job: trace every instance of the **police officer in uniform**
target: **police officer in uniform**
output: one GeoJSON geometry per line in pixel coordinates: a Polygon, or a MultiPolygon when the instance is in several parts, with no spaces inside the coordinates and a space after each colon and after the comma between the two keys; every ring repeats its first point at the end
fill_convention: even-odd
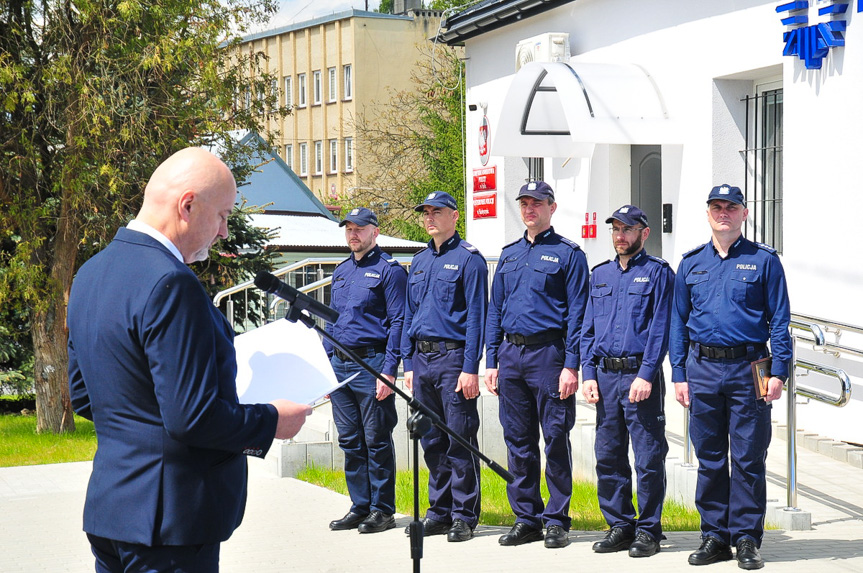
{"type": "MultiPolygon", "coordinates": [[[[325,345],[338,381],[342,381],[357,373],[357,377],[330,395],[334,419],[339,435],[339,444],[345,455],[345,475],[352,504],[349,512],[342,518],[329,523],[332,530],[358,529],[360,533],[376,533],[395,527],[395,460],[392,433],[397,417],[392,390],[325,340],[325,345]]],[[[390,381],[394,383],[399,361],[407,274],[403,267],[375,243],[379,233],[377,217],[370,209],[354,208],[339,224],[344,229],[351,256],[337,266],[332,276],[331,307],[340,313],[337,323],[327,325],[327,331],[390,381]]]]}
{"type": "Polygon", "coordinates": [[[515,481],[507,486],[508,499],[517,519],[514,527],[499,539],[499,544],[511,546],[545,539],[545,546],[553,549],[569,545],[568,533],[571,523],[569,512],[572,484],[572,464],[569,434],[574,424],[576,391],[578,387],[579,343],[582,320],[587,300],[588,268],[585,256],[578,245],[555,232],[551,225],[551,218],[557,207],[552,189],[546,182],[536,181],[523,185],[517,198],[526,231],[521,239],[504,247],[494,277],[487,324],[487,362],[484,382],[490,392],[499,396],[499,414],[508,450],[508,470],[515,475],[515,481]],[[541,428],[545,440],[546,478],[550,498],[545,506],[540,493],[540,469],[539,434],[541,428]]]}
{"type": "MultiPolygon", "coordinates": [[[[476,446],[479,421],[476,399],[479,395],[478,367],[482,351],[487,298],[488,271],[485,260],[476,248],[461,239],[456,230],[456,223],[459,215],[454,198],[446,192],[438,191],[429,194],[415,210],[421,213],[424,226],[431,238],[427,247],[415,255],[410,269],[402,344],[406,385],[417,398],[442,418],[446,424],[472,444],[476,446]]],[[[479,462],[468,450],[435,427],[420,439],[429,471],[429,508],[423,523],[425,536],[446,534],[448,541],[457,542],[472,539],[480,511],[480,489],[479,462]]]]}
{"type": "Polygon", "coordinates": [[[689,564],[700,565],[732,559],[731,545],[736,545],[739,568],[755,570],[764,566],[760,553],[766,504],[766,455],[771,436],[771,402],[779,398],[792,360],[792,343],[789,333],[790,309],[783,267],[774,248],[745,239],[740,231],[748,213],[742,192],[736,186],[714,186],[709,195],[707,213],[713,240],[684,254],[676,276],[669,351],[677,401],[690,409],[690,432],[699,463],[696,502],[701,518],[702,546],[689,556],[689,564]],[[750,363],[768,355],[767,340],[773,357],[765,399],[757,399],[750,363]],[[729,444],[732,469],[729,473],[729,444]]]}
{"type": "Polygon", "coordinates": [[[659,551],[662,536],[661,517],[666,488],[665,459],[668,449],[665,433],[663,360],[667,351],[674,274],[666,261],[649,255],[643,246],[650,234],[647,217],[637,206],[624,205],[605,221],[612,224],[611,233],[617,257],[595,266],[590,277],[590,296],[584,320],[581,343],[582,369],[584,380],[582,392],[588,403],[597,404],[597,415],[595,448],[599,506],[610,528],[605,538],[592,546],[595,552],[606,553],[629,549],[630,557],[648,557],[659,551]],[[637,518],[632,502],[632,473],[628,454],[630,437],[635,457],[639,514],[637,518]]]}

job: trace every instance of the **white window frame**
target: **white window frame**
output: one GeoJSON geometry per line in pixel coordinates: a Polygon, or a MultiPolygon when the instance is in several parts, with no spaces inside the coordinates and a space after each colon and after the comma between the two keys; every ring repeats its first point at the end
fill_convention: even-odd
{"type": "Polygon", "coordinates": [[[292,76],[284,76],[284,97],[285,106],[288,107],[292,106],[293,100],[293,95],[292,86],[293,88],[292,76]]]}
{"type": "Polygon", "coordinates": [[[300,155],[299,159],[300,163],[300,176],[308,176],[308,154],[307,143],[304,142],[299,144],[299,149],[300,155]]]}
{"type": "Polygon", "coordinates": [[[332,103],[336,101],[338,92],[337,85],[337,75],[335,66],[328,68],[328,102],[332,103]]]}
{"type": "Polygon", "coordinates": [[[347,100],[352,99],[352,64],[347,64],[343,66],[344,99],[347,100]]]}
{"type": "Polygon", "coordinates": [[[307,106],[306,74],[302,73],[298,75],[298,107],[303,108],[307,106]]]}
{"type": "Polygon", "coordinates": [[[277,78],[272,78],[270,85],[271,96],[273,97],[272,102],[270,108],[271,111],[275,111],[279,106],[280,99],[279,95],[279,83],[277,78]]]}
{"type": "Polygon", "coordinates": [[[294,170],[293,151],[293,144],[286,144],[284,148],[285,150],[285,162],[289,169],[294,170]]]}
{"type": "Polygon", "coordinates": [[[323,140],[318,140],[314,142],[315,154],[315,175],[321,175],[323,172],[323,140]]]}
{"type": "Polygon", "coordinates": [[[322,102],[322,74],[320,70],[313,71],[313,105],[320,105],[322,102]]]}
{"type": "Polygon", "coordinates": [[[345,139],[345,172],[353,172],[354,168],[354,158],[353,139],[354,138],[350,137],[345,139]]]}
{"type": "Polygon", "coordinates": [[[330,158],[329,173],[336,173],[338,169],[338,139],[330,139],[329,142],[330,153],[329,154],[330,158]]]}

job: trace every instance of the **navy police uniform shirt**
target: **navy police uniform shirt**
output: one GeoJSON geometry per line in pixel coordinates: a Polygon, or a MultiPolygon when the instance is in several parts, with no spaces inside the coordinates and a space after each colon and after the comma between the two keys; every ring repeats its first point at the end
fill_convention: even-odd
{"type": "Polygon", "coordinates": [[[589,273],[586,256],[576,243],[556,233],[552,227],[537,236],[532,244],[526,235],[503,248],[493,282],[487,325],[486,367],[498,368],[498,350],[505,334],[535,335],[551,330],[558,329],[566,332],[564,367],[578,369],[580,359],[579,341],[582,321],[587,303],[587,289],[589,273]]]}
{"type": "Polygon", "coordinates": [[[725,259],[721,257],[711,241],[685,254],[676,274],[671,328],[670,355],[673,382],[687,382],[686,363],[691,341],[708,346],[732,347],[750,343],[765,343],[769,340],[773,358],[772,375],[787,377],[792,356],[792,344],[788,329],[790,320],[790,307],[784,270],[776,251],[769,246],[753,242],[741,236],[730,248],[725,259]]]}
{"type": "Polygon", "coordinates": [[[469,374],[477,374],[484,338],[484,327],[488,294],[488,273],[485,259],[476,248],[461,239],[457,232],[441,245],[440,251],[435,250],[434,241],[414,256],[410,270],[402,345],[402,353],[405,371],[411,371],[415,340],[448,340],[465,342],[462,371],[469,374]]]}
{"type": "MultiPolygon", "coordinates": [[[[337,266],[332,276],[331,297],[331,307],[339,313],[339,319],[335,324],[327,323],[326,330],[337,340],[349,348],[358,348],[386,344],[386,356],[382,373],[396,376],[400,355],[400,341],[404,317],[405,293],[407,274],[402,266],[376,245],[360,260],[356,260],[354,254],[337,266]]],[[[334,351],[332,346],[326,339],[323,343],[329,355],[334,351]]]]}
{"type": "Polygon", "coordinates": [[[598,361],[603,357],[623,357],[642,356],[642,361],[636,376],[648,381],[653,381],[659,371],[668,348],[668,337],[674,281],[674,273],[666,261],[650,255],[643,249],[628,260],[626,268],[621,268],[618,257],[595,266],[590,277],[590,296],[585,314],[581,345],[583,379],[595,381],[598,361]]]}

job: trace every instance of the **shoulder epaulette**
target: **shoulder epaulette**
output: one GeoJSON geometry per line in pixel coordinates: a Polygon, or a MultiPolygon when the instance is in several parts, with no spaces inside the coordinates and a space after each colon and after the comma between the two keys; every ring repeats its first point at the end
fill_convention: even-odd
{"type": "Polygon", "coordinates": [[[511,246],[513,246],[517,244],[523,237],[519,237],[519,238],[503,246],[502,249],[505,249],[511,246]]]}
{"type": "Polygon", "coordinates": [[[772,254],[778,254],[777,250],[771,246],[763,243],[755,242],[754,244],[761,249],[766,251],[772,254]]]}
{"type": "Polygon", "coordinates": [[[669,263],[665,260],[661,258],[652,255],[648,255],[649,259],[662,265],[663,266],[669,266],[669,263]]]}
{"type": "Polygon", "coordinates": [[[462,247],[473,253],[479,253],[478,249],[474,246],[466,241],[462,240],[460,244],[462,247]]]}
{"type": "Polygon", "coordinates": [[[560,237],[561,242],[569,246],[575,250],[580,250],[581,248],[578,244],[571,240],[565,237],[561,236],[560,237]]]}
{"type": "Polygon", "coordinates": [[[393,257],[393,258],[386,259],[386,262],[390,264],[391,265],[398,265],[399,263],[397,259],[393,257]]]}
{"type": "Polygon", "coordinates": [[[704,248],[708,245],[705,243],[683,254],[682,258],[686,258],[699,252],[704,249],[704,248]]]}
{"type": "Polygon", "coordinates": [[[591,272],[600,267],[613,261],[610,259],[608,259],[598,264],[591,268],[591,272]]]}
{"type": "Polygon", "coordinates": [[[339,263],[337,264],[337,268],[338,267],[347,262],[351,260],[351,256],[349,256],[349,257],[345,259],[339,263]]]}

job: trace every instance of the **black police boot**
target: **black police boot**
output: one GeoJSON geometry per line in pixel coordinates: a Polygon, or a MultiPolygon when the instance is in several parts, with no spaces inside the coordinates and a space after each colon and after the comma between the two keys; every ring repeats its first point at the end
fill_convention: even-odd
{"type": "Polygon", "coordinates": [[[694,565],[706,565],[721,561],[727,561],[733,559],[731,548],[726,544],[713,537],[707,536],[703,541],[699,549],[690,555],[688,559],[689,564],[694,565]]]}
{"type": "Polygon", "coordinates": [[[660,546],[658,540],[655,540],[651,535],[644,531],[637,531],[635,539],[629,547],[629,557],[648,557],[660,552],[660,546]]]}
{"type": "Polygon", "coordinates": [[[631,545],[634,539],[633,533],[628,533],[620,527],[613,527],[607,533],[604,539],[593,544],[592,548],[594,552],[601,553],[610,553],[628,549],[631,545]]]}
{"type": "Polygon", "coordinates": [[[738,541],[737,546],[737,559],[739,568],[747,570],[753,570],[762,568],[764,563],[759,551],[754,541],[748,538],[745,538],[738,541]]]}
{"type": "Polygon", "coordinates": [[[349,512],[342,518],[337,520],[331,521],[329,525],[330,529],[334,531],[355,529],[361,523],[366,519],[367,515],[349,512]]]}

